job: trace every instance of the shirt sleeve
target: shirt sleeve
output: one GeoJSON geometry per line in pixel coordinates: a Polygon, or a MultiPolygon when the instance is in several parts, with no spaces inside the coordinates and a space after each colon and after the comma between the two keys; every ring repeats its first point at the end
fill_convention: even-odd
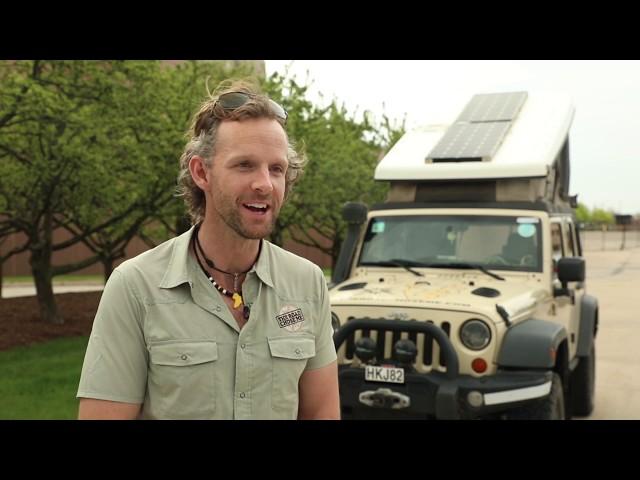
{"type": "Polygon", "coordinates": [[[144,401],[147,379],[148,352],[145,343],[143,325],[145,308],[142,300],[127,280],[125,273],[116,269],[109,278],[102,295],[94,321],[84,360],[77,397],[81,397],[133,403],[140,403],[144,401]]]}
{"type": "Polygon", "coordinates": [[[318,369],[329,364],[337,359],[335,347],[333,340],[333,330],[331,326],[331,315],[328,288],[324,275],[320,269],[316,267],[316,274],[317,287],[320,292],[318,310],[317,325],[315,326],[316,342],[316,355],[307,362],[306,370],[318,369]]]}

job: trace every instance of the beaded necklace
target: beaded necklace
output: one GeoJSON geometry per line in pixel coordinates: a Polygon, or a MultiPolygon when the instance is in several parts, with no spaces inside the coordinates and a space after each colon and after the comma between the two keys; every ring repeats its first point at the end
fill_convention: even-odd
{"type": "MultiPolygon", "coordinates": [[[[206,257],[200,243],[198,238],[199,226],[195,230],[193,236],[194,251],[197,262],[207,278],[218,291],[224,295],[233,299],[234,303],[233,308],[236,309],[243,305],[243,318],[247,320],[250,314],[250,310],[248,306],[243,304],[243,299],[241,293],[238,292],[238,288],[237,281],[239,276],[249,272],[251,268],[244,272],[235,273],[227,272],[216,267],[212,261],[206,257]],[[209,267],[225,274],[234,276],[234,291],[233,293],[218,284],[207,271],[201,262],[199,256],[199,252],[209,267]]],[[[260,243],[258,257],[261,251],[262,243],[260,243]]]]}

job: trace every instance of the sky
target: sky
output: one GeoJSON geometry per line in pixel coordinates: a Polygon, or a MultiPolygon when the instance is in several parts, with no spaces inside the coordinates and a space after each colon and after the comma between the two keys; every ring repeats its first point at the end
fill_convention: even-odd
{"type": "Polygon", "coordinates": [[[355,115],[368,109],[378,120],[384,113],[392,119],[406,118],[406,125],[409,129],[435,117],[444,116],[455,105],[464,105],[474,94],[513,91],[553,90],[569,94],[576,109],[570,133],[571,174],[570,195],[578,194],[578,201],[591,208],[601,208],[623,214],[640,214],[640,61],[581,60],[577,61],[438,60],[391,61],[369,60],[294,60],[265,61],[267,76],[274,72],[285,73],[311,85],[309,98],[321,105],[335,99],[355,115]]]}

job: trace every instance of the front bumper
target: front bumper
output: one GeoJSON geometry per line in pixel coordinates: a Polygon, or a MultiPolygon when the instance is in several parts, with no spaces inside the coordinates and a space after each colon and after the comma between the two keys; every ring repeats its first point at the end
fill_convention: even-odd
{"type": "Polygon", "coordinates": [[[423,322],[377,319],[355,319],[348,322],[333,336],[337,349],[355,330],[380,329],[423,333],[431,335],[438,343],[445,356],[447,372],[433,371],[429,373],[406,372],[404,384],[374,382],[365,380],[365,369],[361,366],[339,365],[339,377],[342,419],[375,419],[379,418],[400,419],[470,419],[489,416],[510,410],[547,396],[550,392],[552,375],[549,371],[502,371],[490,376],[480,377],[459,374],[458,359],[450,340],[438,326],[423,322]]]}

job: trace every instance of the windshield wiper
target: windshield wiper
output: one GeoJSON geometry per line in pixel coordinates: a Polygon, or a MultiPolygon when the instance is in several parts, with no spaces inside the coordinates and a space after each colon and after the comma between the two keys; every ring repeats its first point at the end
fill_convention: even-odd
{"type": "Polygon", "coordinates": [[[417,276],[424,276],[423,274],[409,267],[425,267],[428,265],[422,263],[408,260],[398,259],[392,259],[387,261],[373,262],[363,262],[359,265],[372,266],[394,266],[401,267],[412,273],[417,276]]]}
{"type": "Polygon", "coordinates": [[[490,271],[480,264],[475,264],[463,262],[450,262],[448,263],[436,263],[425,265],[426,267],[431,268],[444,268],[475,269],[479,270],[488,275],[499,280],[505,281],[505,279],[497,274],[490,271]]]}

